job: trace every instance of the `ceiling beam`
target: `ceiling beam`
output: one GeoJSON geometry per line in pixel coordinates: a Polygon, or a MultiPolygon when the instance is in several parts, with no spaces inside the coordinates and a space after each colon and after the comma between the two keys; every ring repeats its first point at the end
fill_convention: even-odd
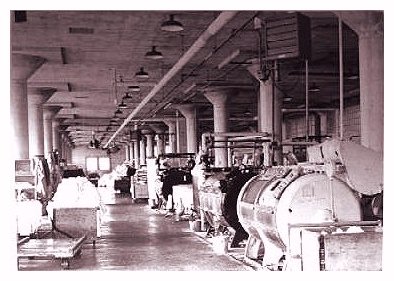
{"type": "Polygon", "coordinates": [[[223,28],[237,13],[236,11],[227,11],[219,13],[219,15],[200,36],[193,44],[184,54],[164,76],[159,82],[151,91],[141,102],[130,114],[119,128],[108,141],[104,146],[105,149],[110,143],[120,132],[128,123],[149,101],[152,98],[189,62],[194,56],[197,53],[207,44],[208,40],[223,28]]]}

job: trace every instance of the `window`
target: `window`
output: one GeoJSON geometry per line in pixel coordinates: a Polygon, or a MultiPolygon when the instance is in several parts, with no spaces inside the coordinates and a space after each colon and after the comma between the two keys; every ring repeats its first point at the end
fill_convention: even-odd
{"type": "Polygon", "coordinates": [[[108,157],[87,157],[86,160],[86,169],[88,172],[95,171],[99,171],[97,170],[104,171],[109,171],[110,169],[110,158],[108,157]]]}
{"type": "Polygon", "coordinates": [[[110,158],[108,157],[100,157],[99,159],[98,157],[99,169],[99,170],[106,171],[110,170],[110,158]]]}
{"type": "Polygon", "coordinates": [[[96,157],[90,157],[86,158],[86,170],[89,171],[94,171],[98,170],[98,158],[96,157]]]}

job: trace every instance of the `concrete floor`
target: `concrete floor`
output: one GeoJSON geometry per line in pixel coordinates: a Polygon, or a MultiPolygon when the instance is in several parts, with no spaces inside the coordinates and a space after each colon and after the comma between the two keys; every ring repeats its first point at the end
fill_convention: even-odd
{"type": "MultiPolygon", "coordinates": [[[[82,255],[70,261],[70,270],[121,270],[166,271],[239,271],[251,270],[249,267],[229,256],[216,254],[210,245],[190,230],[187,221],[175,221],[173,217],[166,217],[149,208],[148,204],[138,203],[132,203],[130,198],[116,198],[113,203],[107,205],[101,228],[102,234],[101,238],[97,240],[95,249],[92,244],[85,244],[82,249],[82,255]]],[[[41,270],[50,271],[62,270],[59,260],[20,260],[20,270],[41,270]]]]}

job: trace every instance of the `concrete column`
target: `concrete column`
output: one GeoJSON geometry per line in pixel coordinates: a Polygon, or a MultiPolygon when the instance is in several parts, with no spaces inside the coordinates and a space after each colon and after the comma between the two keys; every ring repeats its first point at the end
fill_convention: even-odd
{"type": "Polygon", "coordinates": [[[359,63],[360,85],[360,103],[361,135],[361,144],[376,151],[383,152],[384,130],[384,62],[383,12],[377,11],[346,11],[344,12],[337,12],[341,19],[351,28],[356,32],[359,38],[359,63]]]}
{"type": "Polygon", "coordinates": [[[67,141],[66,148],[67,148],[66,153],[66,158],[68,163],[73,163],[72,152],[72,145],[68,142],[67,141]]]}
{"type": "Polygon", "coordinates": [[[39,155],[44,155],[44,140],[43,117],[43,105],[49,98],[51,94],[49,94],[41,89],[37,88],[28,88],[28,110],[29,140],[29,158],[39,155]]]}
{"type": "Polygon", "coordinates": [[[64,159],[65,160],[68,165],[69,163],[67,157],[67,143],[65,139],[66,138],[63,138],[62,145],[62,159],[64,159]]]}
{"type": "Polygon", "coordinates": [[[29,138],[28,115],[27,83],[27,79],[42,65],[44,61],[42,58],[18,54],[11,54],[11,66],[10,109],[11,125],[13,137],[12,144],[14,144],[13,151],[13,159],[29,159],[29,138]]]}
{"type": "Polygon", "coordinates": [[[70,158],[69,151],[70,153],[69,146],[69,145],[67,141],[64,144],[64,159],[65,159],[67,164],[71,164],[72,162],[70,158]]]}
{"type": "Polygon", "coordinates": [[[63,137],[63,158],[67,161],[65,162],[69,163],[68,160],[68,139],[67,135],[64,134],[63,137]]]}
{"type": "Polygon", "coordinates": [[[52,131],[53,147],[54,151],[55,149],[60,152],[61,148],[60,131],[60,122],[57,120],[52,120],[52,131]]]}
{"type": "Polygon", "coordinates": [[[66,159],[65,155],[63,154],[65,153],[64,146],[64,133],[63,133],[61,134],[60,135],[60,159],[66,159]]]}
{"type": "Polygon", "coordinates": [[[181,105],[177,107],[177,108],[185,118],[186,120],[187,143],[187,152],[190,153],[197,153],[197,127],[196,108],[194,105],[190,104],[184,104],[186,105],[181,105]]]}
{"type": "Polygon", "coordinates": [[[188,151],[187,148],[187,138],[186,119],[184,118],[179,116],[180,114],[178,110],[176,112],[177,117],[176,120],[176,135],[177,147],[176,151],[179,153],[185,153],[188,151]]]}
{"type": "MultiPolygon", "coordinates": [[[[267,132],[272,135],[272,139],[278,144],[280,144],[282,140],[282,113],[283,95],[277,88],[273,89],[272,78],[264,82],[260,81],[260,90],[259,95],[260,105],[259,103],[260,111],[260,116],[259,116],[261,127],[261,132],[267,132]]],[[[276,147],[273,152],[273,161],[278,165],[282,164],[282,150],[280,147],[276,147]]],[[[265,156],[265,164],[270,164],[268,160],[265,156]]]]}
{"type": "Polygon", "coordinates": [[[158,124],[150,124],[152,125],[148,125],[154,130],[155,134],[156,146],[156,150],[157,156],[165,153],[165,144],[164,131],[165,131],[163,126],[158,124]]]}
{"type": "Polygon", "coordinates": [[[139,145],[139,141],[137,140],[133,140],[132,143],[133,141],[134,158],[134,166],[137,170],[138,169],[140,168],[140,156],[139,145]]]}
{"type": "Polygon", "coordinates": [[[65,160],[67,164],[71,164],[72,162],[72,158],[71,145],[69,142],[69,138],[64,132],[61,137],[62,143],[62,151],[61,158],[65,160]]]}
{"type": "MultiPolygon", "coordinates": [[[[258,100],[259,104],[258,111],[258,128],[260,132],[265,132],[272,134],[272,138],[279,146],[274,146],[273,157],[264,157],[264,165],[269,166],[273,164],[282,164],[283,160],[282,153],[282,147],[279,145],[282,141],[282,115],[283,93],[276,88],[274,90],[272,76],[266,81],[261,81],[259,73],[259,65],[256,61],[252,66],[248,67],[248,71],[258,80],[260,84],[258,100]]],[[[272,156],[271,149],[266,145],[263,150],[264,156],[268,155],[272,156]]]]}
{"type": "Polygon", "coordinates": [[[135,165],[134,162],[134,151],[133,142],[129,142],[128,144],[129,150],[129,159],[133,165],[135,165]]]}
{"type": "Polygon", "coordinates": [[[140,165],[146,165],[146,146],[145,137],[143,136],[141,136],[141,138],[139,142],[140,146],[140,165]]]}
{"type": "Polygon", "coordinates": [[[157,156],[165,153],[165,145],[164,132],[162,131],[156,131],[156,136],[157,152],[157,156]]]}
{"type": "Polygon", "coordinates": [[[124,145],[125,149],[125,159],[126,161],[130,161],[130,148],[128,144],[126,144],[124,145]]]}
{"type": "Polygon", "coordinates": [[[383,152],[384,130],[384,87],[383,74],[384,70],[383,49],[383,29],[375,29],[375,26],[369,25],[366,30],[359,35],[359,50],[360,72],[360,98],[361,120],[361,144],[376,151],[383,152]]]}
{"type": "Polygon", "coordinates": [[[174,121],[166,121],[165,119],[164,123],[168,126],[169,146],[169,153],[176,153],[177,151],[176,133],[176,122],[174,121]]]}
{"type": "Polygon", "coordinates": [[[146,139],[146,157],[149,158],[154,158],[154,135],[151,133],[145,135],[146,139]]]}
{"type": "Polygon", "coordinates": [[[56,112],[57,111],[52,108],[44,108],[44,115],[43,113],[44,118],[43,122],[44,126],[43,125],[44,131],[44,152],[45,158],[49,158],[48,157],[53,150],[53,146],[52,127],[52,120],[56,113],[56,112]]]}
{"type": "MultiPolygon", "coordinates": [[[[214,120],[214,133],[228,132],[228,114],[227,101],[230,94],[235,91],[232,89],[227,89],[213,88],[204,94],[207,99],[213,104],[214,120]]],[[[228,167],[228,153],[226,148],[215,148],[215,167],[228,167]]],[[[215,137],[215,141],[221,141],[215,143],[215,146],[225,146],[226,144],[227,137],[215,137]]]]}

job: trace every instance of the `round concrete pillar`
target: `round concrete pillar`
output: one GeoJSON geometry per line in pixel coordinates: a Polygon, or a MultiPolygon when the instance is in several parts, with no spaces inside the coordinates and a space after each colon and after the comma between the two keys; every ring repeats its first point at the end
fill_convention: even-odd
{"type": "Polygon", "coordinates": [[[359,63],[360,85],[360,104],[361,138],[361,144],[376,151],[383,152],[384,130],[384,60],[383,56],[384,52],[383,21],[383,12],[379,11],[345,11],[343,12],[337,12],[343,21],[358,34],[359,40],[359,63]]]}
{"type": "MultiPolygon", "coordinates": [[[[283,96],[281,92],[276,88],[274,90],[272,79],[271,77],[270,79],[264,82],[260,81],[259,100],[259,105],[260,109],[259,113],[260,127],[261,132],[266,132],[272,135],[272,138],[275,143],[279,145],[282,141],[282,112],[283,96]]],[[[282,164],[283,160],[282,154],[282,150],[280,146],[274,146],[273,155],[273,159],[264,158],[265,165],[270,165],[274,164],[278,165],[282,164]]],[[[265,148],[264,155],[270,154],[265,148]]]]}
{"type": "Polygon", "coordinates": [[[60,122],[57,120],[52,120],[52,133],[53,145],[53,149],[56,150],[60,152],[61,148],[60,137],[60,122]]]}
{"type": "Polygon", "coordinates": [[[133,141],[134,158],[134,167],[137,169],[141,168],[140,167],[140,156],[139,141],[137,140],[133,140],[132,143],[133,141]]]}
{"type": "Polygon", "coordinates": [[[39,155],[44,155],[44,139],[43,116],[43,104],[49,99],[50,95],[41,89],[37,88],[28,88],[28,110],[29,140],[29,158],[39,155]]]}
{"type": "Polygon", "coordinates": [[[247,69],[260,83],[258,99],[258,128],[259,132],[265,132],[272,135],[272,139],[276,145],[271,149],[268,144],[263,146],[264,160],[264,165],[269,166],[275,164],[280,165],[283,161],[281,142],[282,142],[282,124],[283,116],[282,112],[283,102],[283,93],[277,88],[273,87],[272,75],[267,81],[261,81],[259,72],[260,68],[258,61],[256,61],[247,69]],[[267,154],[271,157],[266,157],[267,154]]]}
{"type": "Polygon", "coordinates": [[[165,139],[164,132],[162,131],[156,131],[156,138],[157,152],[157,156],[158,156],[165,153],[165,139]]]}
{"type": "Polygon", "coordinates": [[[134,166],[135,166],[134,159],[134,151],[133,142],[129,142],[128,144],[129,150],[128,149],[129,155],[129,159],[133,165],[134,166]]]}
{"type": "Polygon", "coordinates": [[[42,58],[18,54],[12,54],[11,59],[11,78],[10,107],[11,127],[13,131],[13,138],[12,142],[14,145],[14,159],[29,159],[29,140],[28,117],[27,81],[28,78],[41,66],[44,61],[42,58]]]}
{"type": "Polygon", "coordinates": [[[359,35],[360,88],[360,102],[361,134],[361,144],[376,151],[383,152],[384,140],[384,80],[384,61],[383,57],[384,49],[383,31],[381,25],[378,25],[374,22],[368,22],[363,30],[360,30],[359,35]]]}
{"type": "Polygon", "coordinates": [[[139,142],[140,148],[140,165],[146,165],[146,146],[145,137],[143,136],[142,135],[139,142]]]}
{"type": "MultiPolygon", "coordinates": [[[[204,95],[213,105],[214,119],[214,133],[223,133],[228,132],[228,112],[227,103],[228,97],[236,90],[225,88],[224,89],[218,88],[213,88],[208,90],[204,95]]],[[[228,167],[228,150],[225,148],[215,148],[215,167],[228,167]]],[[[226,146],[227,137],[215,137],[215,146],[226,146]]]]}
{"type": "Polygon", "coordinates": [[[168,127],[169,146],[169,153],[176,153],[177,151],[176,133],[176,122],[174,121],[164,121],[164,122],[168,127]]]}
{"type": "Polygon", "coordinates": [[[130,148],[128,144],[126,144],[124,145],[125,151],[125,159],[126,161],[130,161],[130,148]]]}
{"type": "Polygon", "coordinates": [[[186,121],[186,125],[187,145],[187,152],[190,153],[197,153],[197,125],[196,108],[194,105],[190,104],[184,104],[186,105],[181,105],[177,107],[181,114],[185,117],[186,121]]]}
{"type": "Polygon", "coordinates": [[[44,108],[44,112],[43,116],[44,116],[43,120],[44,136],[44,154],[47,159],[53,150],[53,145],[52,126],[52,122],[54,115],[55,117],[56,112],[57,111],[52,108],[44,108]]]}
{"type": "Polygon", "coordinates": [[[147,134],[145,134],[146,140],[146,157],[149,158],[154,158],[154,135],[151,133],[147,134]]]}
{"type": "Polygon", "coordinates": [[[65,159],[65,138],[64,133],[61,133],[60,138],[61,149],[60,153],[60,157],[61,159],[65,159]]]}

